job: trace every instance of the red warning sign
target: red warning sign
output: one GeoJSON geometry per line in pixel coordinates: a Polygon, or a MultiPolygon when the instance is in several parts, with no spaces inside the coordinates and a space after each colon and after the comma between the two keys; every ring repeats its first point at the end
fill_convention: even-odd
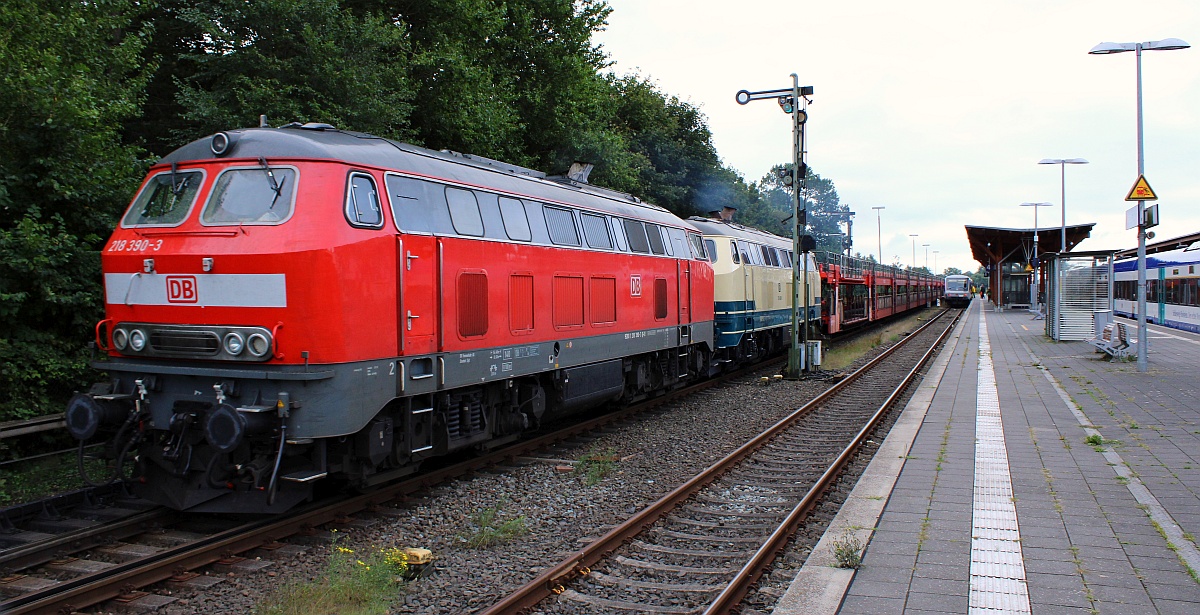
{"type": "Polygon", "coordinates": [[[1154,201],[1158,198],[1143,175],[1139,175],[1137,180],[1125,199],[1127,201],[1154,201]]]}

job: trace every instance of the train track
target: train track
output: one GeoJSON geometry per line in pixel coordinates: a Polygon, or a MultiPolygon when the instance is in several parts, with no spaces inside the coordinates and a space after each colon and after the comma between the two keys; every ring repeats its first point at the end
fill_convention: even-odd
{"type": "Polygon", "coordinates": [[[217,563],[235,571],[248,555],[270,559],[288,537],[311,535],[318,526],[353,524],[355,514],[377,510],[384,504],[456,478],[542,450],[575,437],[628,420],[672,401],[760,369],[774,361],[737,370],[718,378],[684,388],[626,408],[523,441],[462,462],[415,476],[361,495],[313,505],[285,516],[239,523],[208,515],[188,515],[123,497],[118,486],[109,487],[114,493],[85,490],[0,511],[0,613],[12,614],[68,612],[112,600],[150,605],[162,598],[141,590],[162,581],[184,584],[197,580],[194,570],[217,563]]]}
{"type": "Polygon", "coordinates": [[[959,312],[933,320],[817,398],[714,465],[483,612],[487,615],[534,612],[557,613],[602,612],[672,613],[726,613],[735,608],[768,567],[879,422],[892,407],[951,330],[959,312]]]}

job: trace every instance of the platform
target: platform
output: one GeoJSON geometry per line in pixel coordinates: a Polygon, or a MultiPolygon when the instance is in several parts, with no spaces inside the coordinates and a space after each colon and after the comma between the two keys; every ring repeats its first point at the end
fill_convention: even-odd
{"type": "Polygon", "coordinates": [[[1149,372],[1138,373],[1135,362],[1108,361],[1085,342],[1054,342],[1044,335],[1044,322],[1023,311],[997,312],[977,298],[927,375],[857,487],[775,610],[776,615],[839,613],[880,615],[946,613],[1119,614],[1200,614],[1200,554],[1194,541],[1200,532],[1200,391],[1197,384],[1200,336],[1150,325],[1149,372]],[[851,544],[856,536],[867,546],[858,570],[837,567],[833,546],[851,544]]]}

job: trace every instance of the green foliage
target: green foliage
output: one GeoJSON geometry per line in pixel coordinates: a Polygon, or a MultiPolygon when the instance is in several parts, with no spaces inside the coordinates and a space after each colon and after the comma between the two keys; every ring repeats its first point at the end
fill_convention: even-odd
{"type": "Polygon", "coordinates": [[[188,120],[189,138],[231,128],[257,125],[260,113],[277,123],[315,121],[396,138],[410,138],[409,123],[413,94],[405,58],[411,54],[403,25],[372,14],[358,16],[339,6],[338,0],[260,0],[249,3],[239,0],[207,0],[178,7],[178,17],[193,35],[177,40],[176,98],[184,120],[188,120]]]}
{"type": "MultiPolygon", "coordinates": [[[[839,227],[847,219],[843,214],[849,211],[848,207],[841,204],[832,180],[816,175],[810,166],[802,185],[802,206],[806,209],[809,232],[817,240],[817,251],[843,252],[843,233],[839,227]]],[[[745,211],[740,211],[737,218],[741,223],[760,228],[784,237],[792,237],[792,215],[794,199],[790,189],[783,182],[785,177],[791,177],[793,165],[788,163],[774,166],[757,184],[757,198],[751,201],[745,211]]]]}
{"type": "Polygon", "coordinates": [[[482,510],[472,517],[470,534],[463,537],[467,545],[474,548],[485,548],[512,540],[529,532],[524,515],[502,520],[501,510],[503,501],[493,506],[482,510]]]}
{"type": "Polygon", "coordinates": [[[86,343],[100,312],[99,250],[116,216],[135,187],[144,167],[139,149],[120,143],[120,126],[138,114],[148,73],[152,68],[139,58],[151,29],[134,25],[145,6],[133,0],[103,0],[87,3],[46,3],[35,0],[13,0],[0,4],[0,104],[0,200],[0,391],[0,420],[29,417],[58,411],[86,372],[86,343]]]}
{"type": "Polygon", "coordinates": [[[260,615],[300,615],[312,613],[336,613],[348,615],[382,615],[389,612],[390,604],[401,594],[400,582],[407,571],[407,557],[402,550],[392,547],[357,553],[354,549],[339,545],[335,538],[326,575],[313,581],[286,585],[257,606],[254,612],[260,615]]]}
{"type": "Polygon", "coordinates": [[[582,457],[576,465],[573,473],[582,476],[585,486],[593,486],[597,484],[615,468],[618,460],[614,449],[610,448],[603,451],[594,451],[582,457]]]}
{"type": "Polygon", "coordinates": [[[862,557],[863,542],[855,536],[852,529],[847,528],[844,532],[841,538],[835,540],[832,545],[835,558],[840,568],[856,569],[861,565],[862,557]]]}

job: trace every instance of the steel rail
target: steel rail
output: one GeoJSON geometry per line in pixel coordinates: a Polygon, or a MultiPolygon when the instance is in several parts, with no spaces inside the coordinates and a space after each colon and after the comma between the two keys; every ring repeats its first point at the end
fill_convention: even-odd
{"type": "MultiPolygon", "coordinates": [[[[824,494],[835,482],[873,430],[896,403],[951,332],[958,317],[956,316],[874,414],[834,462],[754,555],[737,574],[704,612],[705,615],[728,614],[739,605],[751,588],[761,577],[777,556],[783,552],[789,539],[817,505],[824,494]]],[[[922,331],[939,319],[933,319],[917,331],[922,331]]]]}
{"type": "Polygon", "coordinates": [[[135,514],[117,521],[65,533],[44,541],[39,541],[6,550],[0,552],[0,569],[23,569],[42,564],[57,558],[60,551],[69,549],[77,552],[106,544],[112,540],[118,540],[142,533],[151,525],[162,525],[164,520],[172,518],[176,513],[164,508],[157,508],[151,510],[135,514]]]}
{"type": "Polygon", "coordinates": [[[66,424],[64,412],[25,420],[9,421],[0,423],[0,439],[3,439],[45,431],[65,428],[66,424]]]}
{"type": "MultiPolygon", "coordinates": [[[[791,424],[843,390],[890,356],[915,336],[939,320],[943,312],[902,341],[887,350],[806,404],[682,485],[640,511],[623,523],[581,549],[570,554],[561,563],[547,570],[525,585],[485,610],[479,615],[497,615],[526,612],[553,594],[562,593],[567,582],[590,573],[591,567],[613,553],[628,540],[633,538],[665,516],[673,509],[767,443],[791,424]]],[[[942,340],[940,336],[934,347],[942,340]]],[[[898,394],[894,392],[889,401],[898,394]]]]}

